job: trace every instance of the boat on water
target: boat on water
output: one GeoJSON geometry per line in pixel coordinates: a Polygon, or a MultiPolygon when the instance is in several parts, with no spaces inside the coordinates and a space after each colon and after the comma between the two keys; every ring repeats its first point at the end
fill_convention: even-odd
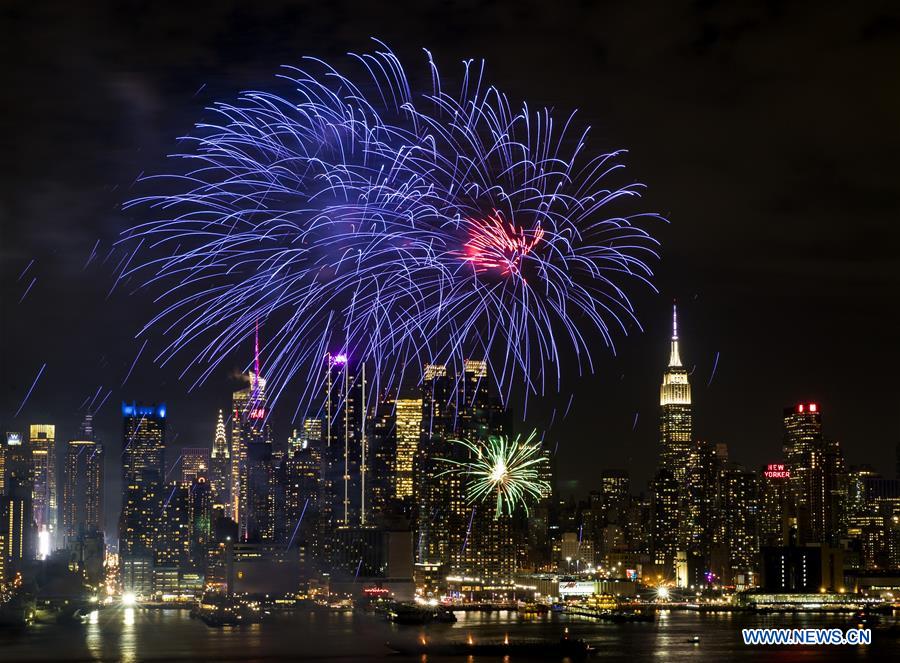
{"type": "Polygon", "coordinates": [[[25,628],[34,622],[36,610],[34,598],[18,594],[0,605],[0,628],[25,628]]]}
{"type": "Polygon", "coordinates": [[[192,609],[191,617],[200,619],[210,627],[237,626],[259,622],[262,618],[262,613],[258,606],[248,604],[240,600],[219,595],[210,595],[202,598],[199,604],[192,609]]]}
{"type": "Polygon", "coordinates": [[[520,615],[537,615],[549,613],[549,608],[546,604],[528,603],[523,603],[518,606],[517,610],[520,615]]]}
{"type": "Polygon", "coordinates": [[[524,658],[543,659],[567,657],[571,660],[582,660],[588,657],[595,649],[581,639],[571,639],[565,634],[559,641],[514,641],[507,638],[499,642],[478,642],[430,643],[424,639],[413,645],[387,643],[387,647],[396,653],[403,655],[465,656],[472,655],[495,656],[516,656],[524,658]]]}
{"type": "Polygon", "coordinates": [[[434,622],[441,623],[454,623],[458,620],[453,611],[443,607],[421,606],[404,604],[400,604],[395,606],[387,612],[389,621],[401,625],[422,625],[434,622]]]}

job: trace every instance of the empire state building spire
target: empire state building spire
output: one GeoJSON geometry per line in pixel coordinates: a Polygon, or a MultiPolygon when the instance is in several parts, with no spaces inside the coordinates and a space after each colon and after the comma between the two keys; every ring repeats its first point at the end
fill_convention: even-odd
{"type": "Polygon", "coordinates": [[[670,368],[675,367],[680,367],[682,366],[679,352],[677,318],[677,304],[673,303],[673,333],[671,343],[670,359],[668,365],[670,368]]]}

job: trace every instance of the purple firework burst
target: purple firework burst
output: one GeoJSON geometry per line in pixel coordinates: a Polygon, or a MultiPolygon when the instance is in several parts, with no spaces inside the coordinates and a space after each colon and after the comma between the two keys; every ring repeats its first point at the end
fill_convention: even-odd
{"type": "Polygon", "coordinates": [[[429,53],[430,86],[415,92],[398,58],[387,49],[353,57],[359,75],[345,75],[318,59],[306,58],[304,68],[284,67],[290,94],[246,91],[233,103],[218,103],[210,109],[215,117],[180,142],[189,148],[173,157],[182,167],[178,173],[143,178],[158,190],[126,204],[151,209],[153,218],[130,227],[120,242],[134,244],[136,254],[123,275],[142,274],[142,284],[158,287],[161,310],[147,325],[163,328],[169,340],[157,359],[188,358],[183,371],[199,383],[254,332],[256,322],[266,323],[266,374],[272,400],[293,382],[303,404],[316,394],[315,375],[328,353],[339,352],[374,366],[380,390],[422,377],[425,363],[461,368],[466,357],[486,358],[496,389],[505,400],[517,389],[530,396],[560,389],[562,355],[576,356],[578,366],[592,371],[591,348],[599,337],[606,345],[636,317],[626,292],[636,281],[649,286],[656,243],[644,226],[660,217],[648,212],[629,212],[627,200],[639,197],[641,184],[612,185],[622,152],[591,153],[587,145],[588,128],[576,128],[574,114],[557,121],[550,110],[512,106],[505,94],[483,82],[484,63],[464,62],[459,87],[447,90],[429,53]]]}

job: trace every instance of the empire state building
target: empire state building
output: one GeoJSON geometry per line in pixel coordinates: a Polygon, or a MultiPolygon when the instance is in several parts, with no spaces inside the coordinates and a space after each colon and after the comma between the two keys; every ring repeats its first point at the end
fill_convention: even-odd
{"type": "Polygon", "coordinates": [[[683,486],[687,475],[687,466],[692,437],[692,416],[691,391],[687,371],[683,368],[679,352],[677,321],[677,309],[673,304],[673,328],[669,364],[664,374],[660,390],[660,420],[661,466],[671,472],[679,486],[683,486]]]}

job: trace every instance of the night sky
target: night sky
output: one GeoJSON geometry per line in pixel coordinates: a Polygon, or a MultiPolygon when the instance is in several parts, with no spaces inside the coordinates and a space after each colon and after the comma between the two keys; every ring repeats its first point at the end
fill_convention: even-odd
{"type": "MultiPolygon", "coordinates": [[[[781,458],[781,408],[799,400],[816,400],[823,410],[826,435],[842,441],[850,464],[870,463],[888,476],[894,476],[900,351],[898,347],[900,156],[900,12],[893,3],[678,2],[544,3],[522,1],[500,4],[483,2],[303,3],[149,3],[4,2],[0,10],[4,72],[0,169],[0,430],[23,430],[32,422],[56,422],[59,441],[75,435],[84,399],[109,397],[97,415],[98,435],[110,446],[108,474],[115,476],[121,442],[120,401],[166,399],[173,446],[211,445],[217,407],[227,407],[235,373],[250,360],[251,347],[220,370],[220,377],[189,395],[175,368],[159,368],[151,362],[160,341],[153,335],[125,381],[143,342],[134,335],[156,309],[149,297],[112,287],[119,255],[112,244],[131,219],[120,211],[139,174],[166,170],[165,156],[213,101],[232,99],[241,89],[270,87],[279,66],[312,54],[340,64],[346,52],[372,49],[371,35],[388,42],[410,71],[424,68],[423,47],[432,51],[446,79],[455,80],[461,58],[486,58],[488,79],[517,100],[572,111],[592,127],[593,150],[628,149],[628,176],[649,186],[644,205],[670,219],[654,229],[663,246],[655,282],[660,294],[632,289],[643,329],[617,338],[615,357],[597,343],[595,376],[571,377],[564,387],[575,395],[568,419],[551,428],[562,489],[584,493],[596,487],[601,467],[629,467],[640,489],[657,464],[657,390],[667,358],[671,300],[679,300],[683,360],[692,373],[696,430],[699,437],[728,444],[732,458],[753,467],[781,458]],[[46,367],[18,417],[14,416],[42,365],[46,367]]],[[[554,408],[565,409],[569,393],[534,406],[527,423],[543,426],[554,408]]],[[[118,515],[116,494],[107,501],[109,523],[118,515]]],[[[276,417],[276,434],[286,436],[288,423],[276,417]]]]}

